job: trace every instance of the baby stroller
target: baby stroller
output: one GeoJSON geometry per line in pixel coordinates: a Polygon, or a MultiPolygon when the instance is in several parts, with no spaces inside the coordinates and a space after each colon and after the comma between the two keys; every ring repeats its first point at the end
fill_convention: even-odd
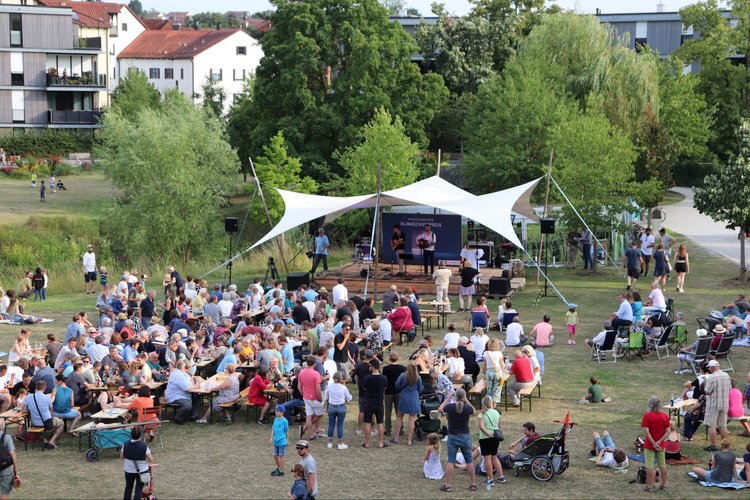
{"type": "Polygon", "coordinates": [[[415,431],[417,439],[421,441],[427,435],[431,433],[440,433],[442,438],[447,433],[447,429],[443,429],[440,418],[436,414],[438,409],[442,403],[442,399],[440,394],[434,392],[434,388],[429,385],[425,385],[424,389],[420,395],[421,405],[421,413],[416,420],[415,431]]]}
{"type": "Polygon", "coordinates": [[[565,438],[567,433],[576,424],[569,421],[569,411],[563,421],[553,421],[562,424],[560,431],[555,434],[549,434],[541,436],[531,444],[513,456],[513,475],[518,477],[521,471],[530,471],[533,477],[538,480],[544,482],[550,481],[557,474],[562,474],[569,466],[569,454],[565,448],[565,438]]]}

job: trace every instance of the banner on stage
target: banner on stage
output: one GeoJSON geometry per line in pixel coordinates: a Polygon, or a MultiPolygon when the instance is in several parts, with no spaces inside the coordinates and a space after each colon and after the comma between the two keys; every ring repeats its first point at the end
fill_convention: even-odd
{"type": "Polygon", "coordinates": [[[462,249],[461,215],[394,213],[382,213],[382,255],[385,262],[396,262],[398,252],[392,249],[391,240],[394,225],[400,225],[401,229],[404,234],[405,246],[403,253],[412,254],[412,259],[406,262],[410,264],[421,264],[422,252],[418,245],[417,238],[424,230],[424,225],[429,224],[436,236],[435,255],[435,264],[440,260],[458,260],[462,249]]]}

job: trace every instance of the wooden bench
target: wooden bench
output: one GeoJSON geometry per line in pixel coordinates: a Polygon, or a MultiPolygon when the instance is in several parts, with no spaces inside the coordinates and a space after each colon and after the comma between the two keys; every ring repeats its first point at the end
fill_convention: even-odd
{"type": "Polygon", "coordinates": [[[44,427],[40,427],[32,426],[28,424],[24,432],[24,449],[27,450],[28,448],[28,442],[31,440],[32,446],[32,450],[35,449],[36,439],[32,440],[30,439],[30,435],[38,436],[38,441],[42,444],[42,448],[44,448],[44,437],[46,430],[44,427]]]}
{"type": "Polygon", "coordinates": [[[249,385],[239,393],[239,397],[233,401],[229,402],[221,403],[220,402],[219,407],[226,410],[237,410],[244,401],[246,401],[249,391],[249,385]]]}
{"type": "Polygon", "coordinates": [[[250,401],[245,400],[242,404],[242,406],[244,406],[246,410],[246,422],[249,423],[250,419],[249,417],[250,413],[250,409],[253,408],[255,413],[256,419],[256,421],[259,417],[260,413],[260,406],[254,403],[248,402],[250,401]]]}
{"type": "MultiPolygon", "coordinates": [[[[520,389],[517,394],[519,398],[520,402],[519,408],[522,412],[523,404],[523,398],[527,398],[529,402],[529,410],[531,413],[531,400],[534,389],[540,385],[536,383],[532,386],[520,389]]],[[[541,391],[539,391],[539,397],[541,397],[541,391]]]]}
{"type": "Polygon", "coordinates": [[[475,397],[481,400],[482,395],[486,389],[486,383],[485,379],[479,379],[474,385],[468,392],[468,396],[471,401],[475,397]]]}

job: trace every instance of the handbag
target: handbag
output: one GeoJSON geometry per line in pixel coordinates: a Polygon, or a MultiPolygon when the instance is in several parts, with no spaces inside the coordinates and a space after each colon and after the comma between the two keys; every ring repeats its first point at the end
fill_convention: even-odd
{"type": "MultiPolygon", "coordinates": [[[[51,418],[43,420],[43,425],[45,429],[45,431],[50,431],[54,429],[54,423],[52,418],[51,418]]],[[[32,394],[32,398],[36,407],[37,412],[41,418],[41,412],[40,412],[36,398],[36,393],[32,394]]]]}
{"type": "Polygon", "coordinates": [[[495,429],[493,433],[493,438],[494,438],[501,442],[504,441],[504,436],[503,432],[499,429],[495,429]]]}
{"type": "Polygon", "coordinates": [[[139,477],[141,482],[144,486],[149,484],[151,479],[151,475],[149,471],[148,470],[143,472],[139,472],[139,477]]]}

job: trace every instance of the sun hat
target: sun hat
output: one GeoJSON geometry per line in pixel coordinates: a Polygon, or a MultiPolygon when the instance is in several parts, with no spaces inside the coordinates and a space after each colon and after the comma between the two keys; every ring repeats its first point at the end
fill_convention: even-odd
{"type": "Polygon", "coordinates": [[[701,328],[696,330],[696,336],[701,337],[703,337],[707,335],[708,334],[707,330],[701,328]]]}
{"type": "Polygon", "coordinates": [[[117,316],[117,320],[126,320],[127,318],[127,314],[124,312],[119,312],[117,316]]]}
{"type": "Polygon", "coordinates": [[[720,323],[713,328],[712,333],[720,334],[724,334],[726,331],[726,329],[720,323]]]}

